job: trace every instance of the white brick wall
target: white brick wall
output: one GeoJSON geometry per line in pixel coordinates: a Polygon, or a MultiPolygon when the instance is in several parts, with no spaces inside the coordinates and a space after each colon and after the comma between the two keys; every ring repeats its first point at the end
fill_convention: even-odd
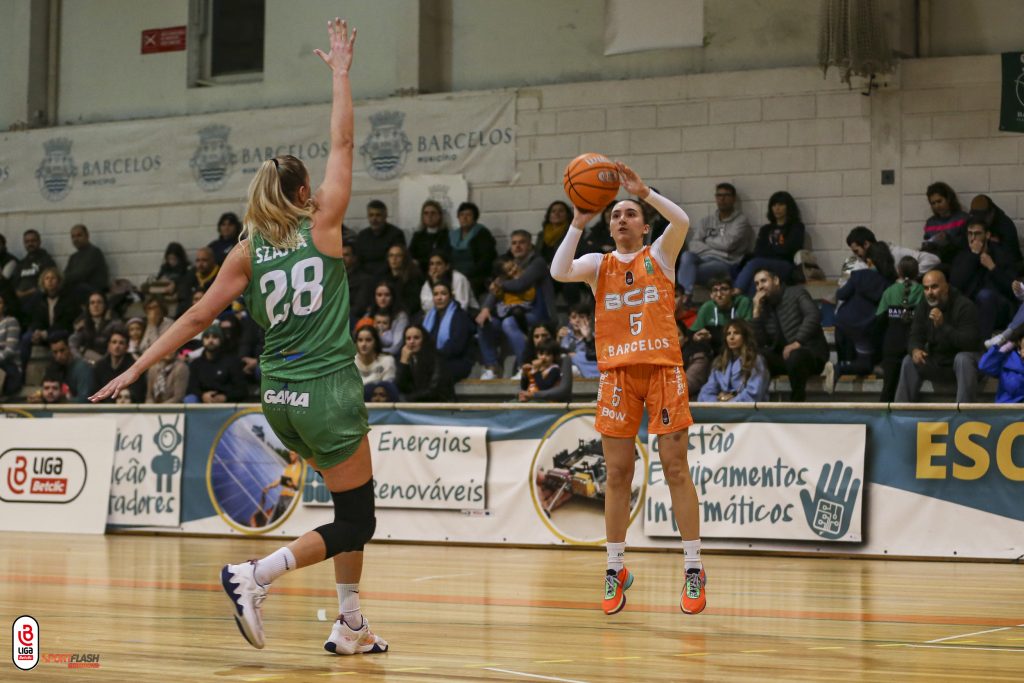
{"type": "MultiPolygon", "coordinates": [[[[481,205],[482,221],[493,229],[502,249],[512,228],[538,229],[547,204],[562,197],[561,180],[565,163],[584,151],[602,152],[627,161],[651,183],[699,218],[713,210],[713,185],[726,179],[738,187],[741,208],[756,226],[764,223],[768,197],[777,190],[791,191],[803,211],[812,244],[826,272],[834,276],[847,253],[844,236],[855,224],[869,224],[880,234],[916,247],[929,210],[924,193],[926,185],[940,179],[953,185],[966,207],[975,193],[987,193],[1024,228],[1024,136],[998,132],[999,82],[998,56],[906,60],[885,88],[868,98],[840,83],[833,72],[826,81],[813,67],[598,83],[563,84],[523,89],[517,96],[517,177],[513,183],[470,187],[471,199],[481,205]],[[896,171],[896,185],[883,188],[879,183],[883,168],[896,171]]],[[[94,232],[94,241],[108,253],[114,273],[139,281],[156,271],[167,241],[181,241],[191,253],[214,238],[216,219],[224,211],[244,212],[242,205],[219,202],[184,206],[132,207],[34,214],[0,212],[0,226],[15,254],[20,254],[21,231],[32,226],[43,232],[44,244],[63,266],[71,247],[67,232],[74,222],[84,222],[94,232]]],[[[364,205],[373,195],[355,195],[346,223],[357,228],[365,225],[364,205]]],[[[379,197],[393,206],[394,192],[379,197]]]]}

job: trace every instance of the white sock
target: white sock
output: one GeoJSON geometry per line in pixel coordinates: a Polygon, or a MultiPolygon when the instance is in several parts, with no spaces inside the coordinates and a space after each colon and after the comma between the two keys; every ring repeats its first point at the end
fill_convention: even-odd
{"type": "Polygon", "coordinates": [[[617,572],[624,568],[624,554],[626,543],[622,542],[615,543],[609,542],[606,543],[607,553],[607,569],[611,569],[617,572]]]}
{"type": "Polygon", "coordinates": [[[699,538],[691,541],[683,540],[683,548],[685,565],[684,570],[688,571],[691,569],[702,569],[701,554],[701,542],[699,538]]]}
{"type": "Polygon", "coordinates": [[[255,570],[255,577],[257,582],[264,586],[268,585],[286,572],[297,568],[297,562],[291,550],[286,547],[282,547],[273,553],[262,559],[257,562],[255,570]]]}
{"type": "Polygon", "coordinates": [[[361,628],[363,619],[360,611],[358,583],[349,584],[337,583],[336,586],[339,603],[339,609],[345,623],[351,628],[357,630],[361,628]]]}

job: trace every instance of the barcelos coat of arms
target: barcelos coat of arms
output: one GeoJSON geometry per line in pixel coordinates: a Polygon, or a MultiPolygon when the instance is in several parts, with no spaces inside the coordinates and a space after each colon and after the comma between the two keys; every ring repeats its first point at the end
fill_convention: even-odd
{"type": "Polygon", "coordinates": [[[222,187],[233,170],[237,158],[228,141],[231,128],[225,125],[211,125],[198,130],[199,143],[189,163],[194,177],[198,186],[205,191],[212,192],[222,187]]]}
{"type": "Polygon", "coordinates": [[[59,201],[65,198],[71,191],[74,178],[77,174],[77,168],[71,155],[72,140],[66,138],[53,138],[43,143],[45,155],[36,172],[41,194],[46,199],[50,201],[59,201]]]}
{"type": "Polygon", "coordinates": [[[403,112],[391,110],[378,112],[370,116],[372,131],[360,147],[359,152],[362,157],[368,174],[378,180],[386,180],[396,177],[403,168],[412,145],[402,128],[405,116],[403,112]]]}

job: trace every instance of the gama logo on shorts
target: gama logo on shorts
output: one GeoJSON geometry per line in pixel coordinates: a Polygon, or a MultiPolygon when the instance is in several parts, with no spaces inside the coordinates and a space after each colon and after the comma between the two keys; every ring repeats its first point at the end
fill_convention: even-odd
{"type": "Polygon", "coordinates": [[[18,503],[68,503],[76,499],[84,488],[87,478],[87,467],[83,456],[75,449],[11,448],[0,454],[0,501],[18,503]]]}
{"type": "Polygon", "coordinates": [[[24,615],[15,620],[12,626],[12,658],[14,665],[23,670],[31,670],[39,663],[39,625],[37,620],[30,616],[24,615]]]}

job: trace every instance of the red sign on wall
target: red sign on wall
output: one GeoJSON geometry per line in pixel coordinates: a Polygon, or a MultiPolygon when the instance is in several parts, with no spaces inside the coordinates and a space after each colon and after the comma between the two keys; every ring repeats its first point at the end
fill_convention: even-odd
{"type": "Polygon", "coordinates": [[[181,51],[186,49],[186,25],[174,27],[142,30],[141,54],[145,54],[174,51],[181,51]]]}

